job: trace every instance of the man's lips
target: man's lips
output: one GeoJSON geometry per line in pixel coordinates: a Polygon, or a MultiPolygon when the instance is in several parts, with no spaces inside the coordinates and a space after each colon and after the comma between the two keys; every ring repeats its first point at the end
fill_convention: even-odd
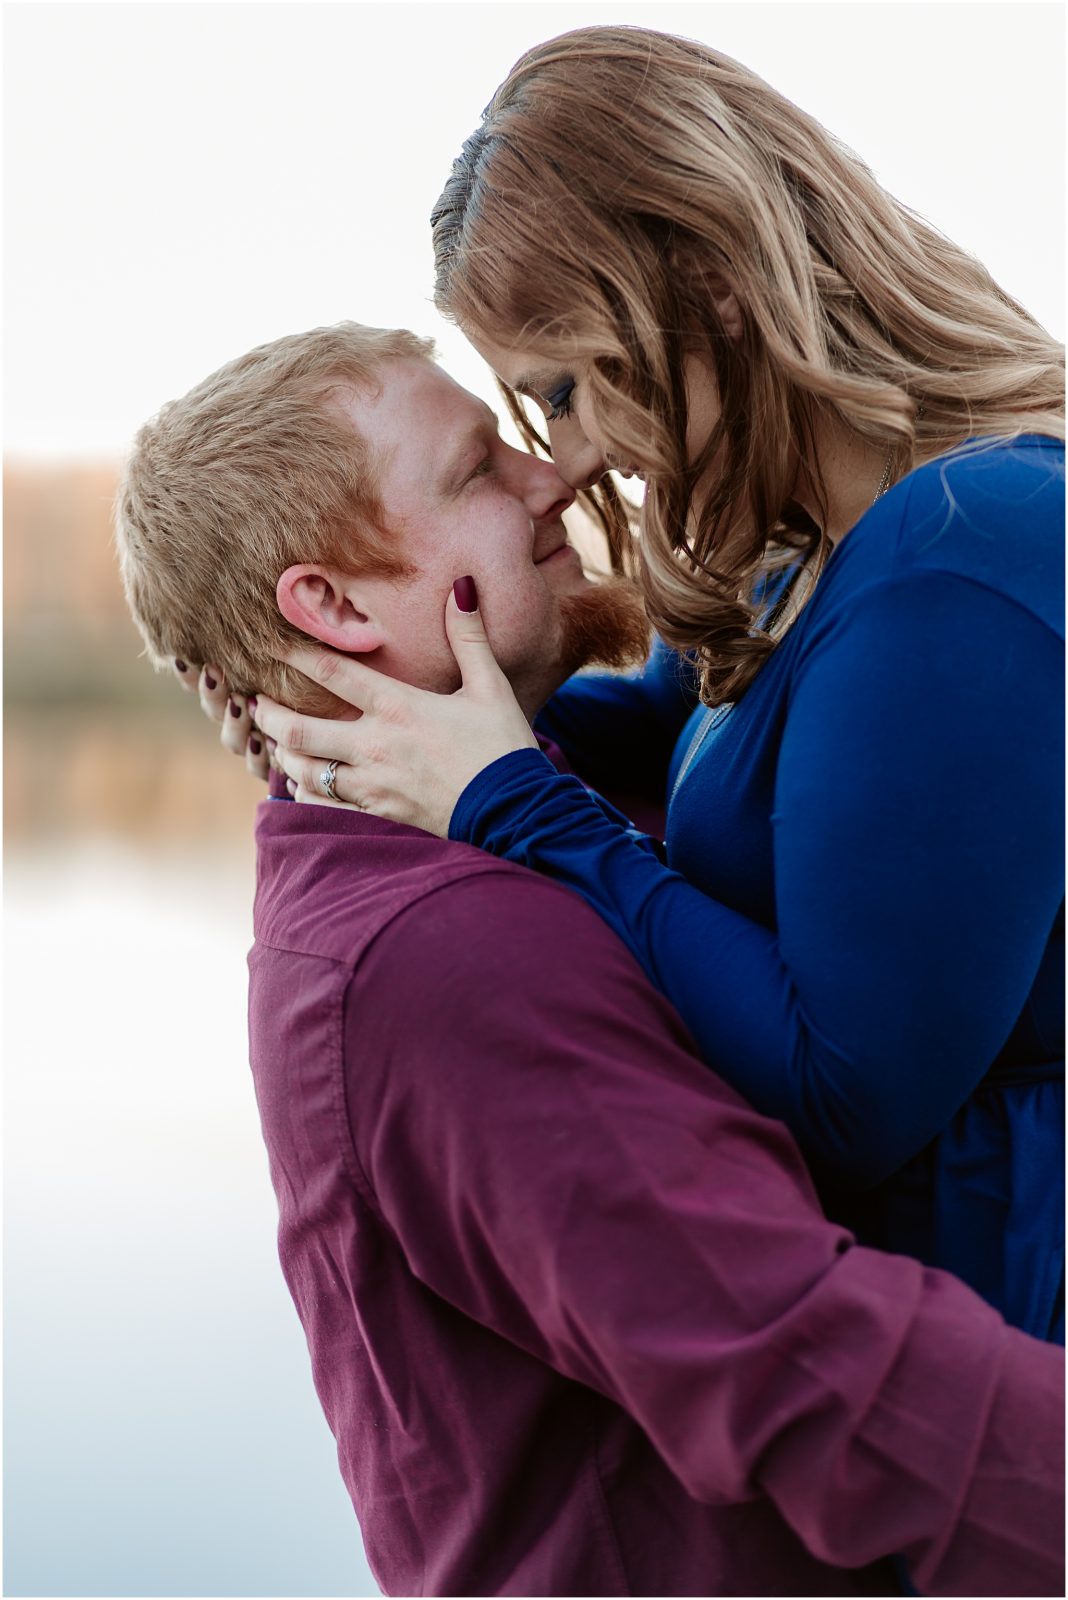
{"type": "Polygon", "coordinates": [[[566,552],[575,553],[572,546],[565,539],[559,541],[541,555],[535,555],[534,564],[539,566],[543,565],[566,552]]]}

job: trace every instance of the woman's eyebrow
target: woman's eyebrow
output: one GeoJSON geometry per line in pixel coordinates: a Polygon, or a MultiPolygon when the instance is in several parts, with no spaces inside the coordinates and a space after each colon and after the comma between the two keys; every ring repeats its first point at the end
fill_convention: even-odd
{"type": "Polygon", "coordinates": [[[514,387],[516,391],[535,399],[544,399],[546,390],[556,380],[545,372],[520,376],[514,387]]]}

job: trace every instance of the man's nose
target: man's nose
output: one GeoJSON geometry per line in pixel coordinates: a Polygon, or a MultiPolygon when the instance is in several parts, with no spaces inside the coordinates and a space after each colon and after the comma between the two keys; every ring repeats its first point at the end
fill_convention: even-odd
{"type": "Polygon", "coordinates": [[[556,521],[573,504],[576,497],[575,490],[569,486],[553,463],[526,454],[524,462],[526,481],[524,488],[524,498],[532,518],[537,521],[556,521]]]}

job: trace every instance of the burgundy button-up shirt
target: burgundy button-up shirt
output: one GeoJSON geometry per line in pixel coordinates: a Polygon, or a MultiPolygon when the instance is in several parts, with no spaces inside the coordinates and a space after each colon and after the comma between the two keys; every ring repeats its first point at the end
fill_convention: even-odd
{"type": "Polygon", "coordinates": [[[353,812],[273,801],[261,805],[250,1009],[251,1062],[280,1213],[280,1260],[308,1339],[314,1376],[376,1577],[387,1592],[409,1595],[823,1595],[897,1592],[888,1556],[901,1551],[920,1590],[950,1594],[1061,1594],[1062,1354],[1012,1330],[963,1286],[910,1260],[867,1252],[822,1217],[793,1142],[782,1127],[755,1114],[697,1060],[677,1018],[597,915],[564,888],[469,848],[353,812]]]}

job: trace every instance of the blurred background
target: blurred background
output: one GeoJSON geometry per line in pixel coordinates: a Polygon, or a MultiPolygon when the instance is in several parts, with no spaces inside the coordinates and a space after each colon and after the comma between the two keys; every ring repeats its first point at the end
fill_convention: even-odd
{"type": "Polygon", "coordinates": [[[1057,4],[405,4],[10,4],[5,7],[6,328],[4,518],[6,899],[5,1424],[5,1593],[13,1595],[364,1595],[377,1593],[312,1387],[304,1342],[274,1258],[275,1213],[247,1066],[244,1011],[257,787],[178,688],[149,671],[124,608],[111,549],[110,506],[123,453],[141,421],[230,357],[276,335],[349,317],[433,334],[453,375],[493,401],[488,373],[432,309],[428,214],[458,149],[513,60],[531,44],[584,22],[635,22],[699,38],[745,61],[857,149],[894,193],[968,248],[1058,337],[1063,337],[1064,8],[1057,4]]]}

